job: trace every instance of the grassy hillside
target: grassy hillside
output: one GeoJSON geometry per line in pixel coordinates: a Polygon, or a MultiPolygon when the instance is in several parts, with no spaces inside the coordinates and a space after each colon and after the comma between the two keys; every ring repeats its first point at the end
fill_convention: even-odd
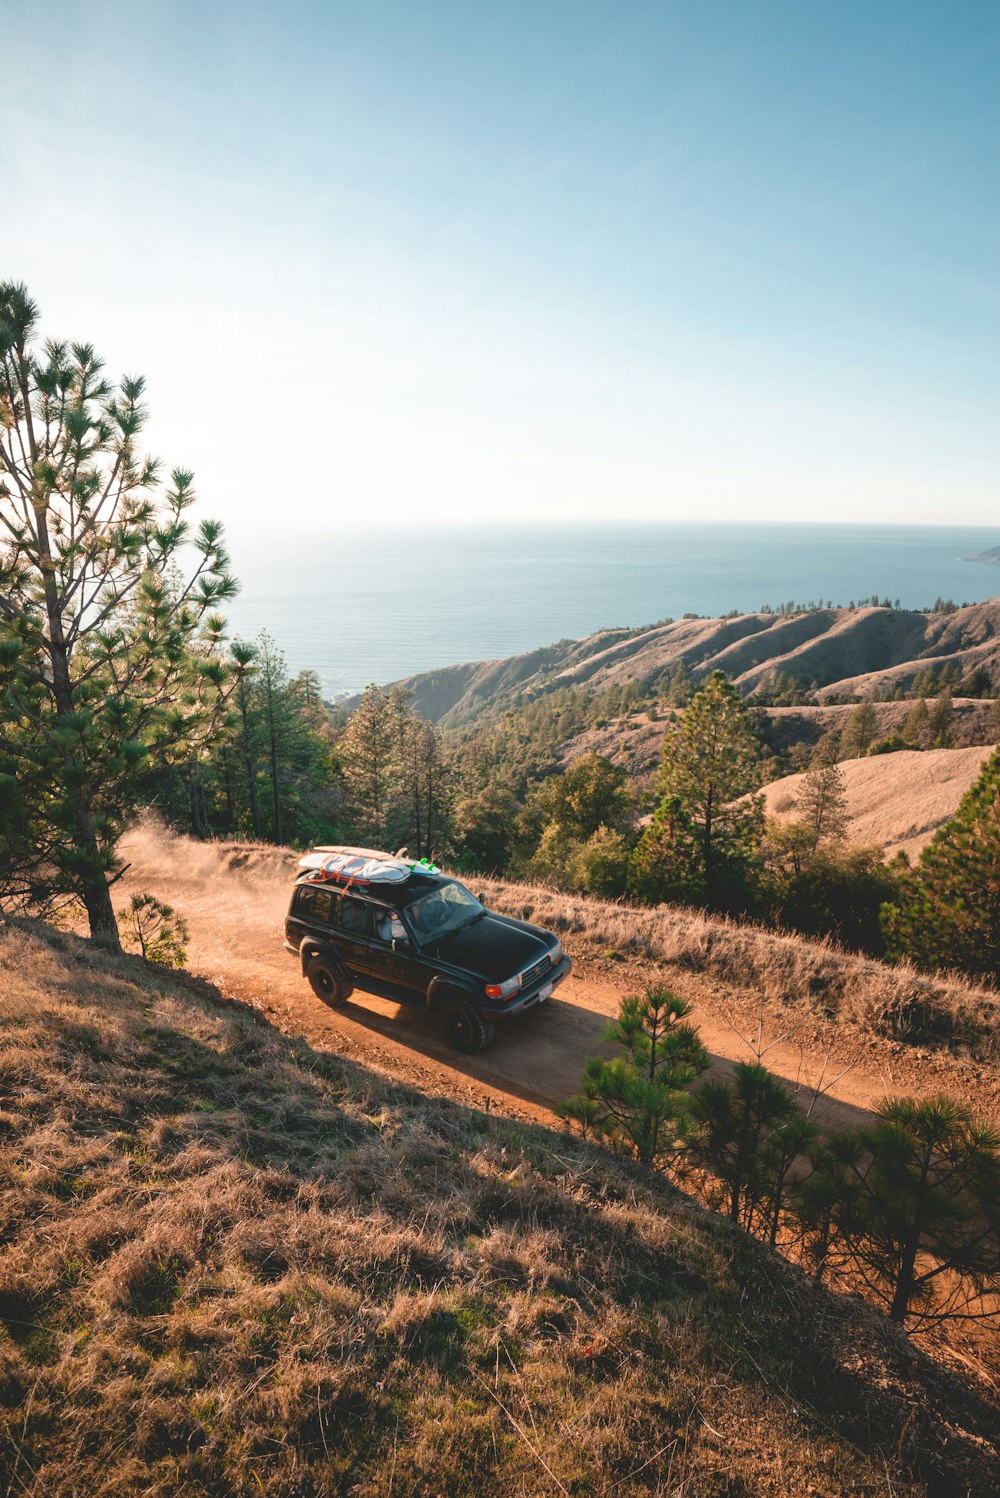
{"type": "MultiPolygon", "coordinates": [[[[848,837],[854,842],[881,847],[888,856],[904,850],[913,859],[942,825],[953,817],[964,794],[979,777],[984,761],[994,752],[989,746],[972,748],[898,752],[841,762],[849,819],[848,837]]],[[[780,821],[794,819],[794,806],[805,776],[798,773],[772,782],[763,789],[767,813],[780,821]]]]}
{"type": "Polygon", "coordinates": [[[280,1035],[249,1007],[221,1001],[208,984],[100,954],[74,938],[0,925],[0,1222],[0,1492],[30,1495],[385,1494],[896,1494],[992,1494],[1000,1483],[995,1410],[859,1304],[812,1291],[794,1270],[665,1189],[659,1190],[570,1138],[423,1097],[371,1071],[280,1035]]]}
{"type": "Polygon", "coordinates": [[[585,686],[595,692],[632,683],[645,691],[681,662],[695,674],[721,668],[748,695],[784,672],[806,687],[815,682],[823,695],[863,695],[880,688],[906,689],[920,671],[952,665],[962,676],[981,668],[995,685],[1000,687],[1000,599],[944,613],[925,613],[884,608],[820,609],[791,615],[753,614],[721,619],[688,618],[637,630],[602,631],[580,641],[564,641],[545,649],[499,661],[469,663],[415,676],[404,681],[420,714],[449,726],[494,714],[559,688],[585,686]]]}

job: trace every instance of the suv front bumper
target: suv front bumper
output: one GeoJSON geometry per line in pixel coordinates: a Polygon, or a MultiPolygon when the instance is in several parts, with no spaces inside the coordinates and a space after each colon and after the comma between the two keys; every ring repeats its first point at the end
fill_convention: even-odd
{"type": "Polygon", "coordinates": [[[537,982],[527,993],[519,994],[517,998],[505,1003],[501,1001],[481,1001],[480,1006],[482,1014],[492,1022],[514,1018],[548,1000],[555,989],[570,972],[572,965],[571,959],[565,954],[560,962],[543,981],[537,982]]]}

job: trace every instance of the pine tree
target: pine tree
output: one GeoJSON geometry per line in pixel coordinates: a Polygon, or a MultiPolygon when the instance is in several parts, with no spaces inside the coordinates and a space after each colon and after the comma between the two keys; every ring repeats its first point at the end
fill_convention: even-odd
{"type": "Polygon", "coordinates": [[[843,773],[838,764],[833,763],[812,768],[804,777],[801,791],[795,803],[796,820],[807,829],[809,839],[808,852],[814,854],[822,842],[845,841],[849,822],[846,789],[843,773]]]}
{"type": "Polygon", "coordinates": [[[234,749],[246,793],[251,832],[254,839],[258,840],[263,836],[258,796],[258,791],[263,744],[262,726],[259,721],[253,690],[253,677],[257,669],[255,647],[247,642],[234,641],[232,655],[241,670],[234,695],[235,721],[234,749]]]}
{"type": "Polygon", "coordinates": [[[332,731],[312,672],[289,680],[283,655],[264,633],[253,643],[236,640],[231,648],[234,667],[240,674],[225,716],[208,745],[200,747],[197,754],[176,764],[155,768],[143,778],[144,802],[161,810],[172,825],[183,826],[195,837],[215,836],[219,831],[270,839],[275,842],[330,841],[340,837],[338,809],[340,786],[331,748],[332,731]]]}
{"type": "Polygon", "coordinates": [[[995,744],[1000,742],[1000,697],[991,702],[984,727],[986,742],[995,744]]]}
{"type": "Polygon", "coordinates": [[[749,869],[758,857],[764,828],[760,798],[751,795],[759,786],[761,746],[744,703],[723,673],[714,671],[666,736],[659,782],[659,810],[636,850],[633,888],[656,892],[658,865],[676,869],[679,855],[691,858],[685,883],[714,907],[740,903],[749,869]]]}
{"type": "Polygon", "coordinates": [[[942,828],[924,850],[916,868],[904,876],[898,900],[883,908],[882,923],[888,949],[894,957],[911,960],[923,968],[954,967],[977,976],[1000,978],[1000,749],[989,758],[977,782],[965,795],[954,818],[942,828]]]}
{"type": "Polygon", "coordinates": [[[934,736],[932,730],[930,716],[925,698],[919,698],[912,706],[905,720],[901,733],[902,738],[909,747],[922,750],[930,748],[934,736]]]}
{"type": "Polygon", "coordinates": [[[694,694],[695,686],[689,669],[685,661],[682,659],[677,661],[663,681],[661,691],[666,704],[673,707],[686,707],[694,694]]]}
{"type": "Polygon", "coordinates": [[[809,768],[818,768],[839,762],[843,757],[841,746],[841,733],[838,728],[833,727],[824,732],[817,741],[810,756],[809,763],[809,768]]]}
{"type": "Polygon", "coordinates": [[[898,1323],[913,1317],[926,1323],[952,1316],[997,1315],[981,1301],[1000,1292],[1000,1131],[977,1120],[968,1107],[944,1095],[927,1099],[889,1098],[877,1106],[875,1122],[857,1131],[852,1155],[842,1173],[842,1195],[831,1211],[846,1262],[898,1323]]]}
{"type": "Polygon", "coordinates": [[[592,752],[578,758],[561,774],[548,777],[538,788],[533,809],[541,822],[554,822],[569,836],[585,841],[601,826],[619,827],[625,824],[631,809],[631,798],[626,787],[626,772],[603,755],[592,752]]]}
{"type": "Polygon", "coordinates": [[[173,968],[184,968],[187,958],[186,944],[189,940],[189,930],[183,917],[170,906],[161,902],[149,893],[136,893],[117,915],[126,945],[134,949],[146,960],[173,968]]]}
{"type": "Polygon", "coordinates": [[[259,681],[271,783],[273,818],[273,841],[281,845],[284,841],[282,815],[282,756],[279,750],[279,742],[287,735],[288,727],[287,703],[285,699],[288,680],[284,657],[265,630],[260,636],[258,643],[259,681]]]}
{"type": "Polygon", "coordinates": [[[857,1131],[843,1130],[814,1140],[806,1152],[810,1168],[792,1181],[788,1206],[798,1225],[800,1243],[805,1261],[812,1266],[815,1282],[822,1283],[831,1270],[844,1267],[848,1261],[847,1233],[858,1226],[863,1182],[859,1169],[864,1147],[857,1131]]]}
{"type": "Polygon", "coordinates": [[[456,786],[456,776],[452,758],[436,725],[420,718],[411,710],[401,714],[400,759],[399,842],[406,845],[415,857],[434,857],[446,844],[449,836],[456,786]]]}
{"type": "Polygon", "coordinates": [[[684,809],[678,796],[674,795],[662,799],[629,860],[627,886],[629,893],[646,903],[676,902],[681,903],[697,903],[705,898],[705,889],[700,860],[700,852],[691,818],[684,809]]]}
{"type": "Polygon", "coordinates": [[[356,836],[379,842],[385,840],[392,830],[393,811],[400,784],[401,734],[401,705],[376,684],[370,684],[365,690],[338,743],[338,753],[352,799],[356,824],[356,836]]]}
{"type": "Polygon", "coordinates": [[[788,1163],[778,1168],[788,1150],[784,1135],[799,1114],[792,1092],[758,1061],[735,1063],[733,1082],[711,1081],[704,1083],[693,1098],[692,1109],[699,1128],[695,1149],[700,1159],[722,1186],[724,1211],[734,1221],[751,1230],[760,1209],[774,1202],[779,1176],[783,1183],[788,1163]]]}
{"type": "Polygon", "coordinates": [[[877,736],[878,728],[878,720],[873,704],[867,699],[859,704],[849,718],[843,730],[841,742],[841,759],[846,760],[858,758],[865,756],[877,736]]]}
{"type": "Polygon", "coordinates": [[[138,452],[138,439],[146,419],[143,380],[126,376],[116,388],[102,373],[102,363],[89,344],[38,343],[38,312],[23,286],[0,282],[0,717],[4,722],[3,771],[16,781],[28,824],[26,864],[17,862],[10,847],[0,850],[0,867],[7,870],[0,899],[26,884],[74,893],[85,905],[92,937],[118,950],[121,944],[108,882],[117,872],[117,840],[132,809],[143,766],[190,753],[210,736],[231,683],[221,646],[224,624],[217,607],[235,593],[219,523],[206,520],[194,531],[187,516],[195,501],[192,474],[178,468],[163,493],[158,463],[138,452]],[[184,576],[181,561],[193,552],[193,570],[184,576]]]}
{"type": "Polygon", "coordinates": [[[582,1092],[562,1105],[562,1114],[579,1122],[585,1131],[605,1139],[617,1149],[648,1165],[662,1164],[680,1149],[690,1126],[690,1084],[710,1063],[695,1028],[686,1022],[692,1006],[661,987],[651,987],[641,996],[624,997],[617,1021],[610,1026],[606,1037],[624,1053],[609,1061],[594,1057],[587,1065],[582,1092]]]}
{"type": "Polygon", "coordinates": [[[930,738],[934,748],[950,748],[953,744],[951,729],[952,711],[953,707],[950,686],[944,686],[929,716],[930,738]]]}

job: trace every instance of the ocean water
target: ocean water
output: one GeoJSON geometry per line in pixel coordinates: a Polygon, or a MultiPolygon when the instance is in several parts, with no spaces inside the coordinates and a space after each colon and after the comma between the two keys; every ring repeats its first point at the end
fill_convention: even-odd
{"type": "Polygon", "coordinates": [[[291,670],[315,669],[329,698],[445,665],[507,656],[606,627],[638,626],[691,612],[710,616],[794,600],[845,603],[876,592],[911,608],[927,607],[939,596],[972,603],[1000,593],[1000,568],[963,559],[1000,543],[1000,528],[677,523],[657,525],[481,528],[294,536],[293,529],[266,539],[232,533],[229,541],[243,592],[229,608],[232,634],[249,638],[266,628],[284,651],[291,670]]]}

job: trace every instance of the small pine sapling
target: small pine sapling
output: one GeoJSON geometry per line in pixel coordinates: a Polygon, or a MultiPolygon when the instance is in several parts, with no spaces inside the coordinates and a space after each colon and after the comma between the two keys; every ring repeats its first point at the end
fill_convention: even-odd
{"type": "Polygon", "coordinates": [[[183,968],[186,962],[189,931],[183,917],[170,906],[159,901],[149,893],[136,893],[117,914],[125,945],[138,953],[146,960],[171,968],[183,968]]]}
{"type": "Polygon", "coordinates": [[[575,1120],[583,1130],[646,1165],[663,1165],[673,1158],[684,1143],[691,1125],[689,1086],[710,1062],[695,1027],[686,1021],[692,1007],[663,987],[651,987],[642,995],[624,998],[618,1018],[606,1035],[622,1052],[609,1061],[596,1057],[587,1063],[581,1093],[561,1106],[562,1116],[575,1120]]]}

